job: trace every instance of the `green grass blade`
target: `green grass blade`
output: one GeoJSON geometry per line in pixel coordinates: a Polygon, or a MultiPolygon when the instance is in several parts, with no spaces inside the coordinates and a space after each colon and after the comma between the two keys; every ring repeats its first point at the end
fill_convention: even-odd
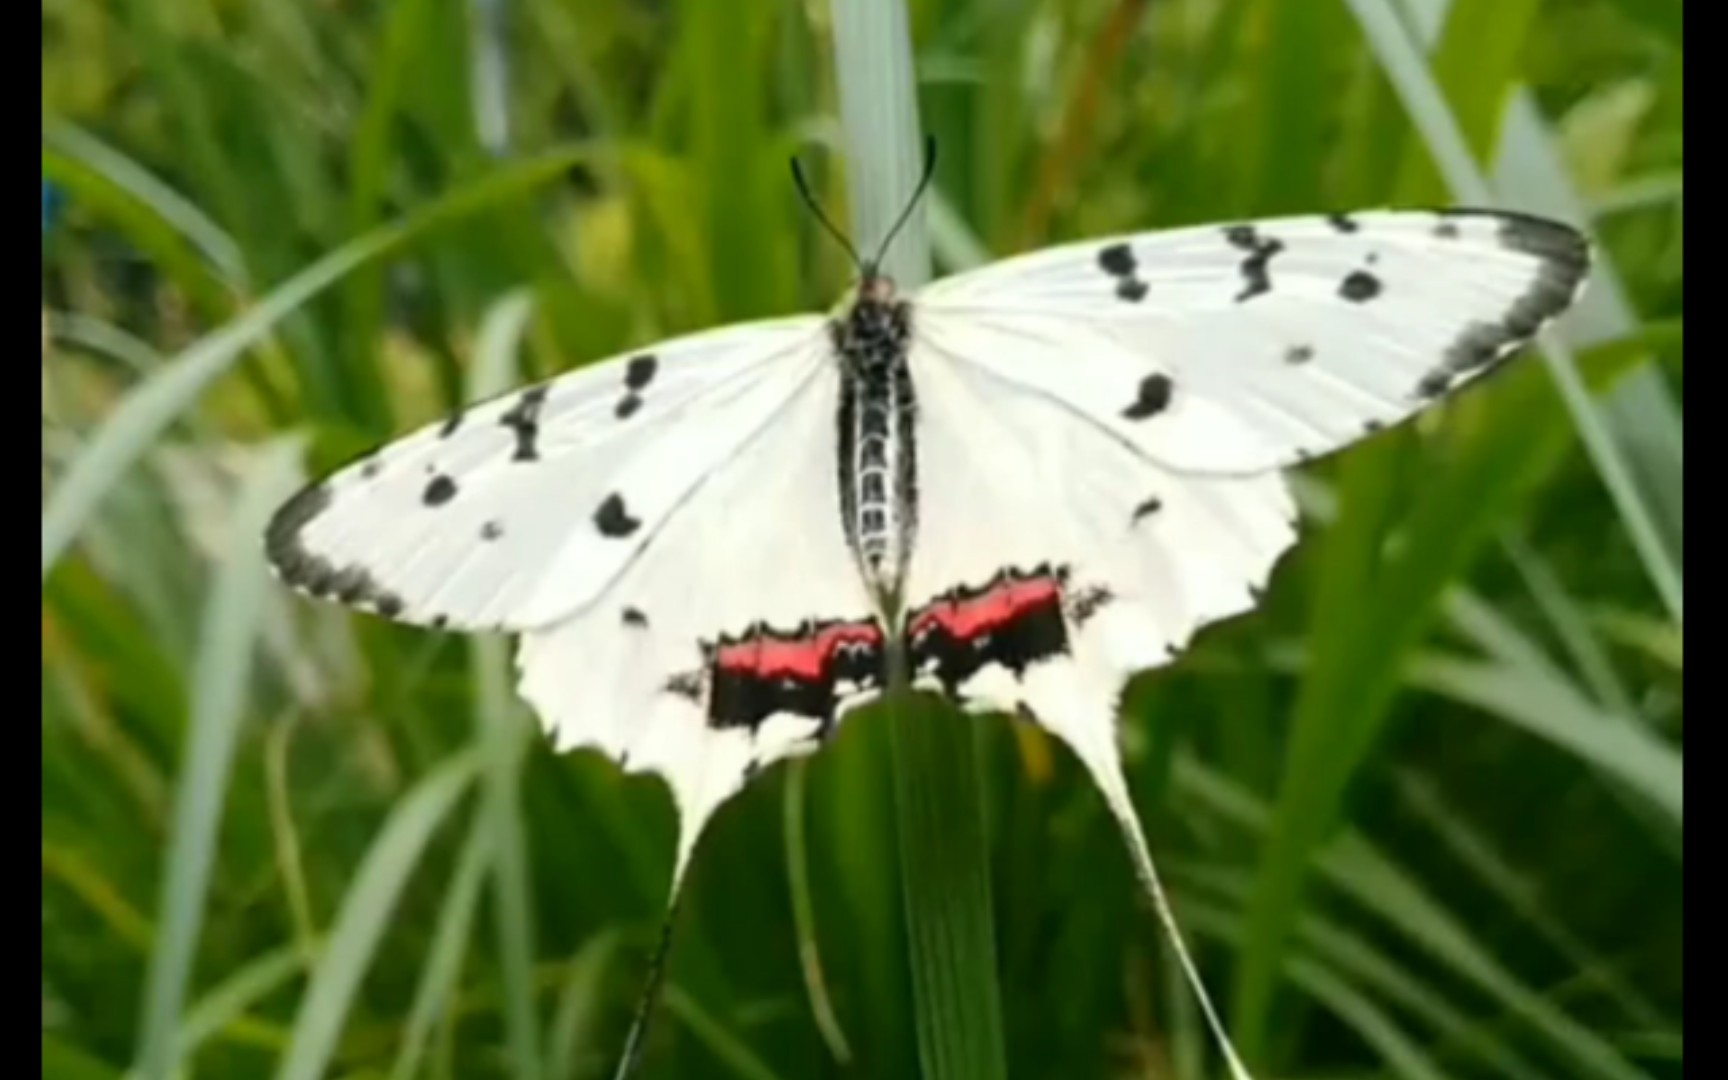
{"type": "Polygon", "coordinates": [[[154,347],[121,327],[101,319],[74,311],[47,311],[49,336],[59,345],[82,348],[121,361],[139,375],[152,371],[163,359],[154,347]]]}
{"type": "Polygon", "coordinates": [[[489,819],[483,816],[475,816],[445,894],[410,1009],[404,1024],[396,1058],[390,1073],[391,1080],[410,1080],[418,1074],[434,1022],[447,1013],[471,937],[472,921],[491,860],[495,838],[489,819]]]}
{"type": "MultiPolygon", "coordinates": [[[[1374,913],[1455,974],[1497,1002],[1546,1039],[1551,1049],[1573,1061],[1580,1075],[1612,1080],[1651,1080],[1648,1074],[1636,1068],[1591,1028],[1567,1015],[1522,981],[1484,947],[1460,918],[1435,899],[1412,875],[1354,831],[1339,834],[1315,857],[1315,873],[1367,911],[1374,913]]],[[[1267,807],[1231,781],[1185,755],[1176,761],[1177,786],[1232,822],[1257,833],[1271,834],[1276,817],[1267,807]]]]}
{"type": "Polygon", "coordinates": [[[676,985],[667,985],[665,992],[665,1006],[693,1036],[711,1053],[729,1074],[741,1080],[779,1080],[779,1075],[719,1021],[700,1006],[695,999],[676,985]]]}
{"type": "Polygon", "coordinates": [[[794,925],[804,983],[813,1018],[830,1053],[841,1066],[850,1065],[853,1055],[830,999],[822,967],[811,888],[807,831],[805,827],[807,762],[794,760],[789,766],[785,782],[783,831],[794,925]]]}
{"type": "Polygon", "coordinates": [[[198,1048],[232,1024],[243,1019],[248,1011],[299,976],[305,970],[306,962],[297,945],[290,945],[258,956],[234,972],[212,989],[187,1012],[176,1037],[176,1055],[183,1062],[189,1061],[198,1048]]]}
{"type": "MultiPolygon", "coordinates": [[[[888,705],[903,893],[919,1055],[926,1080],[988,1079],[1006,1075],[990,898],[990,884],[976,771],[978,759],[970,722],[910,697],[902,686],[891,686],[888,705]]],[[[900,1],[843,0],[835,6],[833,28],[855,240],[861,250],[873,250],[904,208],[917,183],[923,158],[906,9],[900,1]]],[[[913,213],[886,256],[884,269],[905,289],[928,279],[930,260],[924,214],[913,213]]]]}
{"type": "Polygon", "coordinates": [[[1554,743],[1642,795],[1671,816],[1677,829],[1682,822],[1684,801],[1683,757],[1643,726],[1622,718],[1610,718],[1561,679],[1543,678],[1536,672],[1500,664],[1474,662],[1432,652],[1417,656],[1407,675],[1413,684],[1492,713],[1535,736],[1554,743]]]}
{"type": "Polygon", "coordinates": [[[261,546],[249,541],[262,533],[268,518],[299,482],[299,440],[287,439],[268,445],[243,481],[236,509],[228,523],[228,555],[218,569],[201,626],[189,721],[184,736],[184,758],[176,794],[172,830],[162,878],[158,933],[146,987],[137,1062],[146,1080],[168,1080],[174,1065],[176,1028],[189,984],[234,751],[245,712],[260,616],[270,583],[261,546]]]}
{"type": "Polygon", "coordinates": [[[597,934],[585,942],[567,964],[564,983],[555,1008],[547,1042],[547,1058],[544,1074],[554,1080],[567,1080],[572,1077],[596,1075],[610,1057],[604,1053],[590,1053],[581,1058],[579,1051],[586,1047],[597,1046],[604,999],[603,989],[606,976],[617,954],[620,938],[615,930],[608,929],[597,934]]]}
{"type": "Polygon", "coordinates": [[[928,698],[906,696],[890,712],[903,888],[923,1075],[928,1078],[986,1078],[1007,1076],[997,984],[989,873],[977,778],[977,756],[971,719],[928,698]]]}
{"type": "Polygon", "coordinates": [[[293,1039],[275,1074],[276,1080],[319,1080],[324,1076],[354,996],[388,925],[397,901],[428,842],[481,771],[483,756],[477,747],[457,753],[419,780],[397,805],[374,840],[347,893],[296,1017],[293,1039]]]}
{"type": "Polygon", "coordinates": [[[243,315],[194,343],[130,393],[102,425],[49,495],[42,519],[42,575],[46,576],[105,497],[169,424],[195,404],[201,393],[284,318],[355,268],[383,257],[434,230],[517,196],[557,177],[582,156],[581,150],[567,149],[501,169],[459,189],[397,222],[350,241],[277,287],[243,315]]]}
{"type": "Polygon", "coordinates": [[[43,146],[78,162],[156,215],[157,219],[196,248],[231,287],[242,288],[247,278],[244,261],[234,238],[199,207],[153,175],[146,168],[78,126],[62,119],[44,120],[43,146]]]}
{"type": "Polygon", "coordinates": [[[1468,820],[1461,807],[1453,806],[1437,785],[1415,772],[1405,772],[1398,777],[1398,791],[1404,805],[1431,830],[1440,843],[1529,928],[1529,932],[1542,939],[1577,972],[1583,973],[1600,987],[1637,1022],[1653,1028],[1663,1023],[1659,1012],[1647,998],[1541,903],[1540,888],[1527,869],[1514,866],[1511,858],[1499,850],[1496,840],[1468,820]]]}
{"type": "MultiPolygon", "coordinates": [[[[393,136],[402,106],[403,85],[415,54],[424,50],[430,4],[427,0],[404,0],[389,6],[369,75],[366,97],[348,146],[348,179],[345,215],[348,236],[362,236],[375,227],[380,217],[393,136]]],[[[346,372],[321,372],[316,378],[330,387],[348,385],[353,410],[358,416],[382,422],[388,413],[374,363],[360,361],[374,350],[379,339],[384,306],[382,269],[375,266],[357,267],[342,286],[343,330],[348,342],[346,353],[353,361],[346,372]]]]}
{"type": "MultiPolygon", "coordinates": [[[[1387,1073],[1408,1080],[1449,1080],[1448,1074],[1417,1040],[1404,1030],[1389,1012],[1381,1007],[1383,999],[1372,996],[1330,965],[1303,951],[1284,956],[1282,973],[1294,985],[1323,1006],[1378,1054],[1387,1073]]],[[[1231,941],[1241,937],[1241,921],[1216,904],[1185,899],[1183,906],[1184,922],[1197,932],[1231,941]]]]}

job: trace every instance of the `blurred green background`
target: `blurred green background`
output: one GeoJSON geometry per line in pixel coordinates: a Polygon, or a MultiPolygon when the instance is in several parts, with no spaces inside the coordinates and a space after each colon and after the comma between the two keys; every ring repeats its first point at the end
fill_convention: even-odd
{"type": "MultiPolygon", "coordinates": [[[[799,150],[842,207],[830,13],[823,0],[43,0],[42,1048],[44,1077],[607,1077],[656,941],[672,855],[673,815],[663,787],[583,753],[554,757],[515,698],[507,644],[415,632],[289,597],[263,571],[261,522],[295,483],[470,397],[568,369],[677,331],[833,303],[849,268],[794,198],[785,160],[799,150]]],[[[1278,213],[1453,202],[1460,175],[1442,136],[1454,124],[1500,201],[1590,227],[1603,265],[1551,363],[1534,356],[1430,418],[1302,471],[1306,541],[1280,565],[1261,611],[1206,631],[1185,660],[1132,686],[1122,735],[1135,797],[1209,982],[1262,1078],[1668,1078],[1682,1073],[1682,54],[1680,0],[924,0],[911,5],[922,116],[943,149],[931,230],[939,270],[1087,234],[1278,213]],[[1566,402],[1554,372],[1578,374],[1595,397],[1566,402]]],[[[694,866],[643,1075],[746,1078],[916,1075],[918,1022],[911,1004],[884,724],[866,715],[809,764],[770,770],[711,824],[694,866]]],[[[978,723],[998,965],[963,975],[999,983],[1009,1076],[1201,1078],[1218,1066],[1098,797],[1065,751],[1022,724],[978,723]]]]}

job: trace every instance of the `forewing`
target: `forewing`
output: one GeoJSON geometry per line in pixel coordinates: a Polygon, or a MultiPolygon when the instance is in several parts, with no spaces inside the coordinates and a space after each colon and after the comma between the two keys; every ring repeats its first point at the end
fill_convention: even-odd
{"type": "Polygon", "coordinates": [[[465,630],[526,630],[565,617],[598,597],[648,544],[673,511],[769,423],[822,363],[827,351],[820,318],[802,318],[756,323],[680,338],[603,361],[540,385],[517,390],[428,425],[309,487],[281,509],[266,534],[269,557],[279,575],[298,589],[414,624],[465,630]]]}
{"type": "Polygon", "coordinates": [[[1067,245],[1007,260],[936,282],[916,295],[920,337],[1067,407],[1171,469],[1200,474],[1239,474],[1286,466],[1329,452],[1381,427],[1395,423],[1495,367],[1573,301],[1584,281],[1590,256],[1584,239],[1568,226],[1516,213],[1458,211],[1377,212],[1169,230],[1067,245]]]}
{"type": "Polygon", "coordinates": [[[842,532],[836,465],[837,371],[827,365],[805,380],[774,422],[720,468],[665,523],[659,535],[597,602],[575,616],[523,636],[518,655],[523,696],[533,705],[559,748],[594,746],[634,771],[653,771],[667,779],[680,812],[679,878],[705,822],[718,806],[756,772],[784,756],[816,750],[844,712],[874,697],[882,687],[882,631],[842,532]]]}

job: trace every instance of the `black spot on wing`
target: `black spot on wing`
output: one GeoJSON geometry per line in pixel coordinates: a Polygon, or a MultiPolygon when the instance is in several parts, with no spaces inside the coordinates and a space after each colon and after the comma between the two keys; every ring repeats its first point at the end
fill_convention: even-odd
{"type": "Polygon", "coordinates": [[[1149,290],[1147,284],[1136,276],[1137,261],[1130,246],[1124,242],[1103,247],[1099,252],[1098,263],[1103,272],[1117,280],[1115,292],[1119,299],[1129,302],[1138,302],[1146,296],[1149,290]]]}
{"type": "Polygon", "coordinates": [[[1228,226],[1224,231],[1225,239],[1232,245],[1249,252],[1240,265],[1240,271],[1246,284],[1236,298],[1239,303],[1271,291],[1270,266],[1271,259],[1284,249],[1283,243],[1275,238],[1261,236],[1253,225],[1228,226]]]}
{"type": "Polygon", "coordinates": [[[378,476],[382,470],[382,463],[381,456],[375,454],[363,463],[360,470],[361,478],[370,480],[378,476]]]}
{"type": "Polygon", "coordinates": [[[1357,231],[1360,225],[1346,213],[1332,213],[1327,215],[1327,221],[1335,231],[1342,233],[1352,233],[1357,231]]]}
{"type": "Polygon", "coordinates": [[[632,358],[627,362],[625,374],[625,385],[628,390],[639,392],[649,385],[657,371],[657,358],[652,354],[643,354],[632,358]]]}
{"type": "Polygon", "coordinates": [[[1096,614],[1115,599],[1114,595],[1106,586],[1094,585],[1063,593],[1063,610],[1076,627],[1084,626],[1096,614]]]}
{"type": "Polygon", "coordinates": [[[1338,291],[1344,299],[1358,303],[1366,302],[1379,296],[1382,290],[1382,285],[1378,277],[1364,270],[1356,270],[1345,276],[1338,291]]]}
{"type": "Polygon", "coordinates": [[[502,537],[504,531],[502,523],[495,519],[484,522],[480,530],[481,539],[487,541],[494,541],[502,537]]]}
{"type": "Polygon", "coordinates": [[[302,551],[301,532],[313,520],[327,509],[332,498],[329,490],[322,482],[306,486],[278,509],[267,526],[265,540],[267,558],[280,569],[284,569],[283,564],[302,551]]]}
{"type": "Polygon", "coordinates": [[[1313,347],[1306,345],[1296,345],[1287,349],[1284,359],[1289,364],[1301,364],[1309,362],[1313,358],[1314,352],[1313,347]]]}
{"type": "Polygon", "coordinates": [[[700,673],[685,672],[676,674],[668,678],[662,687],[664,691],[693,703],[700,703],[705,684],[700,673]]]}
{"type": "Polygon", "coordinates": [[[1154,374],[1148,376],[1141,381],[1138,387],[1136,400],[1124,410],[1122,416],[1135,421],[1147,419],[1161,412],[1169,406],[1173,391],[1173,382],[1164,374],[1154,374]]]}
{"type": "Polygon", "coordinates": [[[636,394],[632,392],[621,398],[615,407],[615,415],[619,420],[627,419],[639,409],[643,400],[636,394]]]}
{"type": "Polygon", "coordinates": [[[453,479],[446,475],[440,474],[433,477],[423,490],[422,499],[423,503],[428,506],[440,506],[449,502],[457,493],[457,486],[453,479]]]}
{"type": "Polygon", "coordinates": [[[1422,375],[1413,393],[1419,399],[1432,399],[1449,392],[1460,377],[1497,365],[1572,303],[1590,268],[1590,250],[1585,237],[1572,227],[1556,221],[1515,212],[1464,208],[1442,211],[1441,225],[1457,230],[1459,222],[1477,217],[1497,221],[1496,238],[1502,247],[1536,259],[1531,284],[1494,320],[1477,320],[1464,327],[1442,355],[1441,364],[1422,375]]]}
{"type": "Polygon", "coordinates": [[[1442,396],[1451,388],[1452,376],[1442,368],[1425,374],[1418,383],[1415,392],[1416,396],[1423,399],[1433,399],[1442,396]]]}
{"type": "Polygon", "coordinates": [[[612,493],[605,498],[596,510],[593,519],[596,527],[602,535],[612,538],[623,538],[632,534],[640,527],[641,521],[630,517],[622,497],[617,493],[612,493]]]}
{"type": "Polygon", "coordinates": [[[639,629],[648,627],[649,623],[645,614],[637,608],[631,607],[625,607],[621,613],[621,623],[626,626],[639,629]]]}
{"type": "Polygon", "coordinates": [[[1099,264],[1105,273],[1115,277],[1124,277],[1134,274],[1137,268],[1137,262],[1130,246],[1124,242],[1101,248],[1098,257],[1099,264]]]}
{"type": "Polygon", "coordinates": [[[1131,522],[1137,523],[1147,517],[1158,512],[1162,507],[1161,499],[1155,496],[1146,499],[1136,506],[1132,513],[1131,522]]]}
{"type": "Polygon", "coordinates": [[[303,536],[305,527],[328,508],[332,498],[329,490],[324,484],[315,484],[304,489],[280,508],[266,529],[265,544],[267,557],[281,578],[290,585],[310,595],[373,610],[386,617],[394,617],[403,611],[402,599],[382,585],[368,569],[357,564],[339,565],[307,548],[303,536]]]}
{"type": "Polygon", "coordinates": [[[452,435],[458,430],[464,419],[466,410],[459,408],[447,416],[438,433],[440,438],[447,438],[452,435]]]}
{"type": "Polygon", "coordinates": [[[524,390],[515,404],[500,416],[500,424],[512,430],[515,436],[516,442],[512,457],[515,461],[532,461],[538,459],[537,441],[539,430],[539,414],[546,397],[547,388],[543,385],[524,390]]]}

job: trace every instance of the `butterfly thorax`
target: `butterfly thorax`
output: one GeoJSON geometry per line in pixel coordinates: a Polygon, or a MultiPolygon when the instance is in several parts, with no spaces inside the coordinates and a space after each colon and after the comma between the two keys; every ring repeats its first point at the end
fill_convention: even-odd
{"type": "Polygon", "coordinates": [[[916,455],[914,443],[915,395],[907,360],[911,331],[911,305],[896,298],[889,279],[867,273],[854,300],[830,322],[830,333],[843,378],[837,422],[840,506],[846,538],[869,585],[881,596],[896,597],[916,528],[916,455]]]}

